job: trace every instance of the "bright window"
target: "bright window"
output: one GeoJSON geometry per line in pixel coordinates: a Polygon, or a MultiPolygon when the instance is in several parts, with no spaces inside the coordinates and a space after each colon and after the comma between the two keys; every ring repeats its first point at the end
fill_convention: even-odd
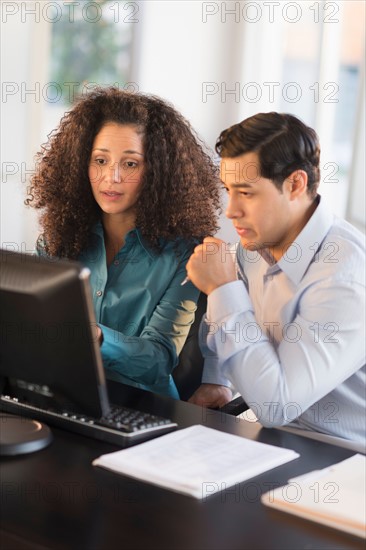
{"type": "Polygon", "coordinates": [[[64,112],[69,108],[77,96],[96,86],[116,86],[122,89],[137,90],[137,84],[130,82],[133,33],[137,4],[132,2],[101,0],[95,2],[56,2],[60,7],[58,14],[53,2],[53,12],[49,11],[49,17],[55,19],[51,29],[49,58],[47,99],[43,111],[43,134],[45,135],[57,125],[64,112]]]}

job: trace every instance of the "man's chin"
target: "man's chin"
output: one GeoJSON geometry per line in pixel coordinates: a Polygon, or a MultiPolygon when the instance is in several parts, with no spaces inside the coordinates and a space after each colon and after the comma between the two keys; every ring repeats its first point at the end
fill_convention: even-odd
{"type": "Polygon", "coordinates": [[[241,238],[240,240],[242,247],[249,251],[254,251],[259,250],[262,248],[259,242],[254,241],[256,240],[251,240],[247,238],[241,238]]]}

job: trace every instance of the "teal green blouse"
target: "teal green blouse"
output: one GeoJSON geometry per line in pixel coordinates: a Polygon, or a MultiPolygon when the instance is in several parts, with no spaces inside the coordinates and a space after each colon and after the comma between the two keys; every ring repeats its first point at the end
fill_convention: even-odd
{"type": "Polygon", "coordinates": [[[107,267],[102,223],[98,223],[93,232],[90,246],[82,253],[79,260],[92,271],[90,280],[96,319],[102,330],[104,339],[101,350],[107,378],[173,397],[180,398],[171,374],[178,361],[178,356],[183,346],[194,318],[199,291],[189,282],[185,286],[180,286],[186,275],[185,267],[194,247],[181,240],[173,242],[163,241],[161,250],[157,251],[148,246],[138,230],[134,229],[127,234],[125,244],[116,255],[111,265],[107,267]]]}

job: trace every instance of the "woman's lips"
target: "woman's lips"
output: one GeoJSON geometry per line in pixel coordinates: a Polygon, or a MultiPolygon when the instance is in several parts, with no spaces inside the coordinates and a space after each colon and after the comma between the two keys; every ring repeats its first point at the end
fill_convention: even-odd
{"type": "Polygon", "coordinates": [[[108,200],[112,200],[110,201],[117,200],[124,195],[123,194],[112,191],[101,191],[102,195],[108,200]]]}

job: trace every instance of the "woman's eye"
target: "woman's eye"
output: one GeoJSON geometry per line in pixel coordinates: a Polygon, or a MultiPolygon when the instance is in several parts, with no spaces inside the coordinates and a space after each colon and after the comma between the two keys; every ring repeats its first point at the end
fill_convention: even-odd
{"type": "Polygon", "coordinates": [[[104,165],[106,163],[105,159],[99,158],[97,158],[93,161],[95,162],[99,165],[104,165]]]}
{"type": "Polygon", "coordinates": [[[137,166],[137,162],[133,161],[126,161],[125,165],[126,165],[127,168],[136,168],[137,166]]]}

